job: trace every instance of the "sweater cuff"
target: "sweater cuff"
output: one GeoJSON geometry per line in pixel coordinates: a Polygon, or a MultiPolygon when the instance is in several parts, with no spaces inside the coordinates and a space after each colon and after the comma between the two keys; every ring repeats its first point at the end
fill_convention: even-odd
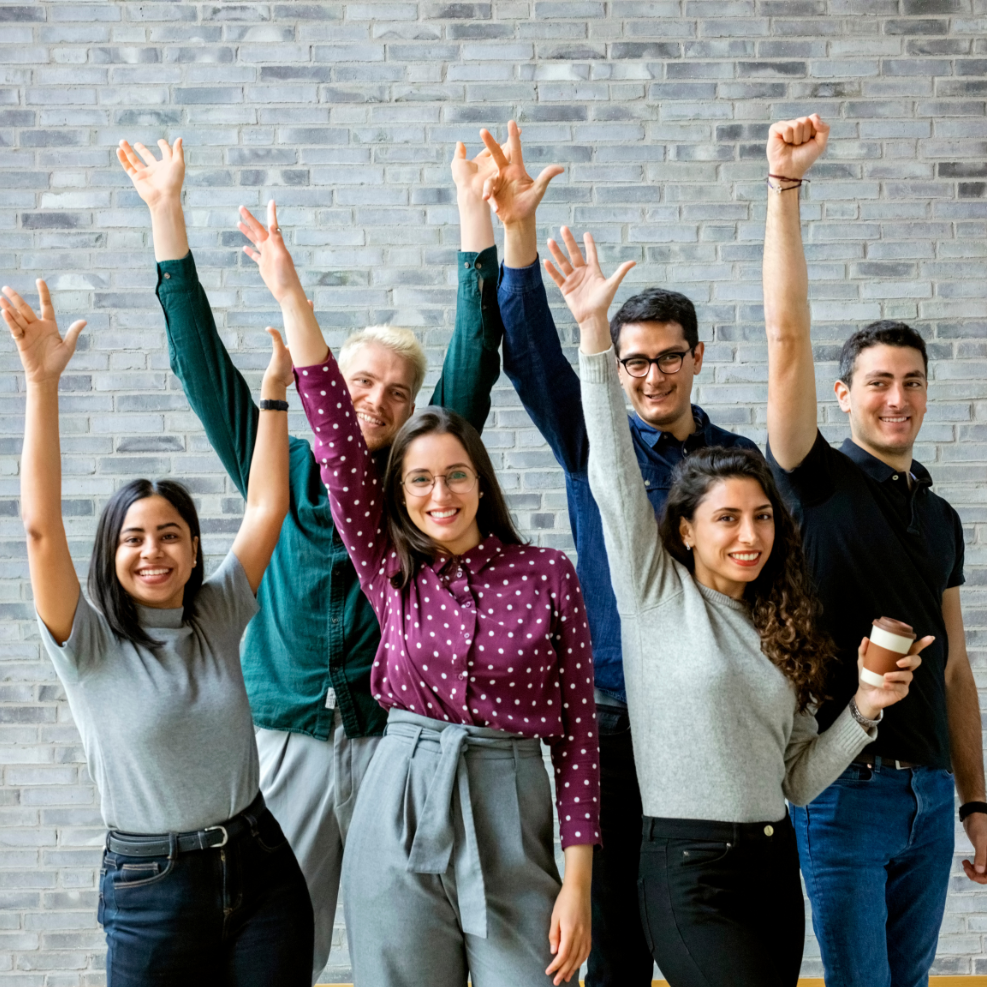
{"type": "Polygon", "coordinates": [[[458,277],[460,283],[469,282],[477,276],[487,279],[493,279],[498,266],[497,248],[495,244],[480,252],[466,251],[458,251],[458,277]]]}
{"type": "Polygon", "coordinates": [[[513,268],[501,263],[500,272],[500,290],[517,294],[525,293],[543,286],[541,271],[540,259],[536,258],[535,262],[527,267],[519,268],[513,268]]]}
{"type": "Polygon", "coordinates": [[[198,283],[197,270],[190,250],[182,259],[161,261],[157,263],[157,282],[156,291],[159,293],[171,290],[183,290],[187,285],[198,283]]]}
{"type": "Polygon", "coordinates": [[[848,705],[828,729],[827,733],[833,733],[838,745],[851,759],[861,752],[864,748],[877,739],[878,733],[877,726],[867,731],[853,718],[848,705]]]}
{"type": "Polygon", "coordinates": [[[579,356],[580,377],[583,381],[593,383],[607,383],[615,372],[615,352],[612,345],[605,351],[593,354],[587,354],[580,351],[579,356]]]}

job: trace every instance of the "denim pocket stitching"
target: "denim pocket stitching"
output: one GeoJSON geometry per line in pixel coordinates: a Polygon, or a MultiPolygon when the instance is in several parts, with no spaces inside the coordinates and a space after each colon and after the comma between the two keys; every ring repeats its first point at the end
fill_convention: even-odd
{"type": "MultiPolygon", "coordinates": [[[[169,858],[163,870],[151,877],[135,881],[119,881],[113,880],[113,885],[114,893],[122,889],[127,889],[145,887],[159,882],[172,873],[174,866],[174,860],[169,858]]],[[[128,868],[135,869],[139,869],[140,865],[131,865],[125,864],[117,869],[115,873],[121,874],[128,868]]]]}
{"type": "Polygon", "coordinates": [[[681,860],[682,866],[703,865],[718,863],[725,859],[733,848],[733,844],[729,842],[709,841],[697,841],[691,843],[681,851],[681,860]],[[713,856],[701,856],[703,854],[713,852],[713,856]],[[704,847],[701,843],[707,844],[704,847]]]}

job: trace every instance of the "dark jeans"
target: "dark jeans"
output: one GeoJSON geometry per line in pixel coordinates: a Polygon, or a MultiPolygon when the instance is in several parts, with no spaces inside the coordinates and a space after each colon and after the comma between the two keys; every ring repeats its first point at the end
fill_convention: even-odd
{"type": "Polygon", "coordinates": [[[742,824],[688,820],[645,819],[639,882],[642,914],[657,963],[671,987],[795,987],[799,976],[804,942],[804,910],[795,833],[787,816],[777,822],[742,824]]]}
{"type": "Polygon", "coordinates": [[[586,987],[651,987],[654,961],[641,924],[637,885],[641,840],[642,804],[636,775],[629,722],[626,712],[600,705],[596,708],[600,746],[601,814],[600,821],[603,846],[594,850],[592,882],[592,945],[585,982],[586,987]]]}
{"type": "Polygon", "coordinates": [[[107,938],[107,982],[110,987],[199,987],[311,987],[313,943],[313,911],[304,878],[276,819],[265,809],[252,832],[248,829],[223,847],[179,853],[172,857],[133,857],[105,851],[101,875],[99,917],[107,938]]]}
{"type": "Polygon", "coordinates": [[[945,905],[954,846],[954,779],[948,771],[933,768],[899,769],[883,766],[877,758],[873,770],[855,762],[807,807],[791,807],[814,928],[820,947],[827,987],[891,987],[926,987],[935,954],[945,905]]]}

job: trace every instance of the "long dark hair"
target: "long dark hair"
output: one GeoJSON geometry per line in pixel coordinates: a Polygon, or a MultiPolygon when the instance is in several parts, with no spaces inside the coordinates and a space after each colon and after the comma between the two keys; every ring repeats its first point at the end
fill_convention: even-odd
{"type": "MultiPolygon", "coordinates": [[[[129,509],[136,501],[153,496],[161,496],[173,506],[188,526],[193,539],[200,538],[200,525],[193,501],[187,489],[176,481],[165,479],[158,480],[134,479],[114,493],[102,511],[98,524],[88,578],[88,590],[93,603],[101,610],[115,635],[136,644],[154,648],[163,643],[152,638],[140,625],[135,601],[119,582],[116,573],[116,553],[123,524],[129,509]]],[[[193,615],[195,599],[204,579],[203,553],[200,544],[194,567],[184,588],[183,603],[185,621],[193,615]]]]}
{"type": "Polygon", "coordinates": [[[775,531],[773,547],[758,577],[746,586],[745,598],[751,607],[751,617],[761,639],[761,651],[787,676],[796,692],[799,711],[824,698],[825,667],[835,650],[832,642],[818,627],[819,604],[811,589],[798,529],[782,499],[768,467],[758,454],[748,449],[709,447],[695,452],[679,463],[673,474],[672,485],[660,525],[660,535],[667,551],[694,574],[694,555],[685,549],[680,532],[680,519],[692,520],[698,506],[716,482],[730,478],[750,478],[760,484],[773,508],[775,531]]]}
{"type": "Polygon", "coordinates": [[[415,525],[408,514],[401,480],[405,455],[412,442],[420,436],[436,433],[452,435],[462,444],[478,477],[479,490],[484,495],[480,498],[476,519],[482,536],[494,535],[506,544],[525,544],[515,528],[488,454],[475,428],[457,413],[439,406],[428,406],[415,414],[404,424],[396,436],[389,454],[384,483],[384,504],[390,536],[401,568],[390,579],[395,588],[405,587],[421,562],[430,563],[444,550],[415,525]]]}

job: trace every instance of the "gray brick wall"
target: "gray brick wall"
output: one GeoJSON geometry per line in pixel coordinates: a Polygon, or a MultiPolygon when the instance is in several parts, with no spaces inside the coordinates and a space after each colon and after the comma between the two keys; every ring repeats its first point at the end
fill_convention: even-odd
{"type": "MultiPolygon", "coordinates": [[[[452,326],[458,230],[447,166],[455,139],[477,146],[477,127],[521,121],[531,162],[565,164],[542,210],[543,236],[563,222],[594,231],[606,264],[637,260],[623,293],[653,282],[678,288],[696,300],[708,355],[696,396],[717,420],[764,442],[766,372],[759,288],[764,199],[763,141],[771,119],[818,110],[833,123],[831,146],[804,201],[821,391],[828,396],[838,344],[858,322],[884,316],[910,320],[927,336],[934,359],[931,406],[918,454],[963,517],[968,541],[964,604],[972,659],[981,685],[987,682],[987,342],[987,0],[488,0],[484,2],[331,2],[319,3],[25,2],[0,6],[0,273],[22,292],[44,273],[64,319],[86,316],[90,322],[65,381],[62,409],[66,525],[82,571],[102,501],[125,477],[172,472],[192,485],[205,521],[205,549],[214,559],[228,547],[242,507],[168,369],[145,211],[113,158],[116,141],[184,137],[190,164],[185,202],[193,248],[227,344],[253,383],[267,360],[263,326],[278,319],[251,263],[239,251],[235,206],[260,207],[272,193],[333,345],[355,326],[392,320],[419,329],[436,367],[452,326]]],[[[94,918],[101,823],[76,732],[53,670],[38,652],[17,503],[24,386],[11,341],[4,335],[0,350],[0,986],[103,984],[101,935],[94,918]]],[[[571,548],[561,475],[506,381],[497,388],[486,438],[523,528],[539,543],[571,548]]],[[[936,968],[939,973],[987,973],[987,900],[955,869],[936,968]]],[[[845,434],[844,418],[827,398],[819,419],[833,440],[845,434]]],[[[818,950],[809,940],[804,971],[819,973],[818,950]]],[[[346,978],[345,949],[338,950],[330,973],[346,978]]],[[[565,340],[572,347],[574,330],[556,306],[565,340]]]]}

